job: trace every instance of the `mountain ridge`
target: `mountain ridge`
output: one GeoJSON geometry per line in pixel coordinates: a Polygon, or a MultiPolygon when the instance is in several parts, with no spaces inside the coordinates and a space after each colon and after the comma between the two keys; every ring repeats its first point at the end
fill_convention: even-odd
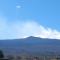
{"type": "Polygon", "coordinates": [[[34,38],[39,39],[50,40],[60,40],[60,39],[59,39],[47,38],[36,37],[32,36],[29,36],[25,38],[21,38],[11,39],[0,39],[1,40],[19,40],[30,39],[36,39],[34,38]]]}
{"type": "MultiPolygon", "coordinates": [[[[1,49],[6,53],[4,54],[8,53],[8,55],[10,51],[11,54],[15,52],[13,51],[16,51],[22,53],[24,52],[22,51],[28,52],[32,54],[34,53],[38,53],[41,54],[39,53],[46,54],[48,54],[46,52],[57,52],[55,53],[60,54],[60,40],[48,39],[47,39],[42,38],[44,39],[40,38],[36,37],[38,38],[34,37],[31,36],[23,39],[19,39],[9,40],[0,40],[0,49],[1,49]],[[43,52],[44,52],[45,53],[43,53],[43,52]]],[[[16,54],[17,54],[17,53],[16,52],[16,54]]],[[[49,53],[49,54],[50,54],[51,53],[49,53]]]]}

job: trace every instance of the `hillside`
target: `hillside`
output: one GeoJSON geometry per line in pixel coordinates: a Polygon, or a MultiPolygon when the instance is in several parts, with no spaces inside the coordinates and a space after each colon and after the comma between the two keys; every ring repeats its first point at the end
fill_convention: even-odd
{"type": "Polygon", "coordinates": [[[60,55],[60,40],[54,39],[45,39],[31,36],[26,38],[21,39],[17,39],[7,40],[0,40],[0,49],[4,51],[5,54],[17,54],[15,55],[20,54],[25,54],[38,55],[56,55],[54,54],[59,55],[60,55]]]}

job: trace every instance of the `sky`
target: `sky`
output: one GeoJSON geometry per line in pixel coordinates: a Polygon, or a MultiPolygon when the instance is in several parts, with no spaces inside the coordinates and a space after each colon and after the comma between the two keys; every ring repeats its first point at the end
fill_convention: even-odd
{"type": "Polygon", "coordinates": [[[60,0],[0,0],[0,39],[15,39],[16,37],[16,39],[20,38],[24,38],[29,36],[33,36],[38,37],[45,38],[60,39],[60,27],[59,29],[60,25],[60,0]]]}

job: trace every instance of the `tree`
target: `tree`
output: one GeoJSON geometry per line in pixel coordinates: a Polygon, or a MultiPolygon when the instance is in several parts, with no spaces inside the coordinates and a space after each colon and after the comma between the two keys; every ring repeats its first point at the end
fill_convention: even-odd
{"type": "Polygon", "coordinates": [[[0,58],[4,58],[4,55],[1,49],[0,51],[0,58]]]}

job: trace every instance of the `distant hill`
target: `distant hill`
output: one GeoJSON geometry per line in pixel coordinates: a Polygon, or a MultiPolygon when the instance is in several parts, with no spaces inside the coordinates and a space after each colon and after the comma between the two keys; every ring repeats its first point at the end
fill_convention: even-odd
{"type": "Polygon", "coordinates": [[[54,54],[59,55],[60,55],[60,40],[54,39],[50,39],[40,38],[31,36],[26,38],[21,39],[17,39],[5,40],[0,40],[0,49],[4,51],[5,54],[25,54],[23,53],[31,54],[36,55],[34,54],[39,55],[56,55],[54,54]]]}

